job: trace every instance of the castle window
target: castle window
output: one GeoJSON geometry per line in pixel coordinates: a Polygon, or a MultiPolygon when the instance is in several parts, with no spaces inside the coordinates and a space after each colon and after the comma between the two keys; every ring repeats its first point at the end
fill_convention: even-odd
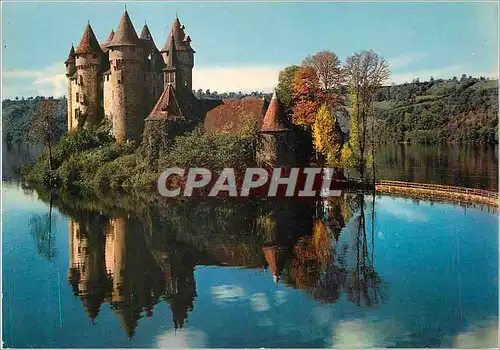
{"type": "Polygon", "coordinates": [[[83,86],[83,76],[81,75],[79,75],[78,80],[78,84],[81,86],[83,86]]]}
{"type": "Polygon", "coordinates": [[[79,100],[79,94],[77,91],[76,96],[76,101],[78,104],[79,100]]]}

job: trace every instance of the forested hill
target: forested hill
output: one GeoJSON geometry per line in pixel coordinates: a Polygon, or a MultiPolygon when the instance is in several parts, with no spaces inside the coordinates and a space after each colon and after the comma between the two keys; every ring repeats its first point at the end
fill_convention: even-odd
{"type": "Polygon", "coordinates": [[[455,78],[448,80],[439,79],[422,82],[416,81],[399,85],[386,86],[379,89],[375,96],[375,113],[378,123],[380,139],[383,142],[416,142],[428,143],[449,142],[494,143],[498,143],[498,81],[481,78],[474,78],[463,75],[460,79],[455,78]]]}
{"type": "MultiPolygon", "coordinates": [[[[31,97],[27,99],[13,100],[6,99],[2,101],[2,136],[5,143],[8,147],[18,144],[27,144],[29,125],[41,101],[47,98],[40,96],[34,97],[36,98],[31,97]]],[[[57,112],[56,117],[58,121],[57,125],[59,126],[56,136],[61,136],[65,134],[67,129],[67,103],[65,97],[58,99],[54,99],[57,103],[57,112]]]]}
{"type": "MultiPolygon", "coordinates": [[[[375,95],[375,113],[381,142],[423,142],[428,143],[449,142],[453,140],[457,142],[489,143],[498,142],[498,81],[463,76],[459,79],[452,79],[448,80],[438,79],[425,82],[415,81],[411,83],[381,87],[375,95]]],[[[34,112],[44,97],[39,97],[17,100],[3,100],[2,105],[2,124],[4,141],[7,146],[26,142],[29,123],[34,112]]],[[[63,135],[66,131],[66,98],[56,99],[58,103],[59,134],[63,135]]],[[[240,98],[246,95],[220,96],[215,92],[213,98],[240,98]]],[[[348,128],[348,119],[345,124],[344,130],[348,128]]]]}

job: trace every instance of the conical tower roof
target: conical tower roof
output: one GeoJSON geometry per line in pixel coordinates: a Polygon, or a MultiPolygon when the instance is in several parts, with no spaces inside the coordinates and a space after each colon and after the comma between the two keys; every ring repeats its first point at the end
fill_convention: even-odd
{"type": "Polygon", "coordinates": [[[109,50],[107,47],[112,40],[114,36],[115,33],[113,29],[112,29],[109,34],[108,37],[105,42],[101,43],[100,45],[103,51],[106,52],[109,50]]]}
{"type": "Polygon", "coordinates": [[[172,39],[169,44],[168,50],[168,59],[166,64],[167,66],[167,68],[175,68],[177,63],[176,55],[177,57],[176,51],[177,53],[177,48],[174,40],[172,39]]]}
{"type": "Polygon", "coordinates": [[[73,63],[75,62],[74,53],[75,55],[75,50],[73,45],[72,45],[69,52],[67,60],[65,62],[66,64],[73,63]]]}
{"type": "Polygon", "coordinates": [[[157,103],[148,117],[148,119],[162,119],[175,116],[182,116],[182,111],[178,100],[176,96],[175,91],[172,84],[168,84],[164,90],[157,103]]]}
{"type": "Polygon", "coordinates": [[[111,42],[113,39],[115,33],[113,29],[112,29],[107,39],[107,42],[111,42]]]}
{"type": "Polygon", "coordinates": [[[260,131],[263,132],[272,132],[287,131],[291,131],[284,119],[281,106],[280,106],[276,89],[275,89],[271,100],[262,123],[260,131]]]}
{"type": "Polygon", "coordinates": [[[90,23],[88,23],[85,29],[81,39],[80,43],[76,49],[74,54],[85,54],[89,53],[102,54],[102,50],[94,33],[90,23]]]}
{"type": "Polygon", "coordinates": [[[147,40],[149,40],[153,41],[153,39],[149,29],[146,23],[145,23],[143,27],[140,35],[140,39],[147,40]]]}
{"type": "Polygon", "coordinates": [[[127,11],[124,11],[119,24],[111,42],[108,45],[108,47],[119,46],[136,46],[139,40],[135,29],[131,21],[127,11]]]}
{"type": "Polygon", "coordinates": [[[188,50],[190,45],[187,45],[185,40],[186,36],[184,30],[184,26],[182,26],[178,18],[176,17],[172,24],[171,29],[167,38],[165,44],[161,50],[162,53],[168,50],[172,41],[174,41],[177,49],[182,51],[183,50],[188,50]]]}

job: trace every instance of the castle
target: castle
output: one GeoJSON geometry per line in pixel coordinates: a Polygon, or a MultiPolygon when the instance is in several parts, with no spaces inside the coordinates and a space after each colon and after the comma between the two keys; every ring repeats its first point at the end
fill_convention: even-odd
{"type": "Polygon", "coordinates": [[[275,92],[270,102],[259,98],[247,98],[240,100],[200,100],[193,94],[192,85],[195,52],[191,45],[191,39],[176,16],[162,50],[157,48],[147,24],[143,26],[141,33],[137,34],[126,9],[115,31],[111,30],[106,41],[99,43],[89,22],[76,49],[72,46],[65,64],[68,83],[67,102],[68,134],[80,126],[98,125],[105,117],[112,126],[111,131],[118,143],[133,141],[140,142],[156,156],[159,150],[168,146],[174,136],[186,131],[198,124],[203,124],[207,132],[237,132],[248,118],[255,117],[260,121],[267,151],[259,153],[264,162],[290,165],[293,158],[293,134],[284,117],[275,92]]]}

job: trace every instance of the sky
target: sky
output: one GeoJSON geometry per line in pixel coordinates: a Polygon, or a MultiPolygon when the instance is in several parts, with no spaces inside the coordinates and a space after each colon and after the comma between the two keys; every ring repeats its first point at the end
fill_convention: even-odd
{"type": "Polygon", "coordinates": [[[317,2],[313,3],[281,2],[182,2],[93,2],[79,3],[73,2],[45,3],[2,2],[2,98],[64,95],[67,87],[64,66],[71,44],[78,45],[87,22],[90,22],[99,41],[105,41],[111,29],[116,29],[125,5],[137,31],[147,22],[157,46],[161,48],[166,40],[171,24],[177,14],[192,39],[192,46],[196,50],[193,77],[193,88],[222,92],[227,91],[269,91],[276,85],[279,71],[288,65],[301,63],[305,57],[322,50],[330,50],[336,53],[342,61],[355,52],[372,49],[389,61],[392,73],[389,83],[402,83],[418,77],[422,81],[431,78],[445,78],[462,75],[498,77],[498,2],[411,3],[389,2],[317,2]]]}

